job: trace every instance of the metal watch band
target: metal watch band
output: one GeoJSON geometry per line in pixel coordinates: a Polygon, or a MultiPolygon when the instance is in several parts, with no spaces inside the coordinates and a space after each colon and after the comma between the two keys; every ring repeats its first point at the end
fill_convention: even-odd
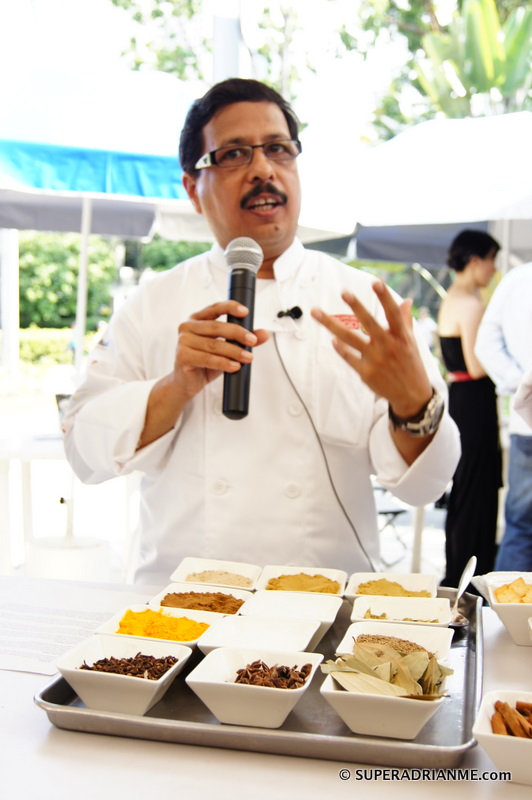
{"type": "Polygon", "coordinates": [[[394,430],[401,430],[406,432],[413,437],[424,437],[433,434],[438,429],[444,410],[444,400],[434,387],[433,392],[431,397],[425,406],[414,416],[407,418],[398,417],[389,406],[389,418],[394,430]]]}

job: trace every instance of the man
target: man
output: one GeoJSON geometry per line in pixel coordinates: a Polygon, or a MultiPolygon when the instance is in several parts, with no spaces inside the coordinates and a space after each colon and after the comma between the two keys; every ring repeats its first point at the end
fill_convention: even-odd
{"type": "Polygon", "coordinates": [[[407,503],[424,504],[441,496],[460,456],[457,431],[441,404],[445,391],[437,368],[426,348],[419,349],[413,333],[409,301],[399,304],[383,284],[320,253],[304,250],[296,235],[300,204],[298,123],[291,109],[275,91],[256,81],[232,79],[215,86],[190,108],[181,137],[180,154],[184,185],[197,212],[204,214],[217,242],[211,251],[181,264],[142,286],[117,314],[90,363],[85,381],[73,398],[66,424],[66,451],[75,471],[84,482],[95,483],[136,470],[143,471],[141,514],[141,563],[137,580],[166,579],[185,555],[252,562],[338,567],[349,571],[378,568],[378,537],[370,473],[407,503]],[[232,240],[245,235],[260,244],[265,257],[258,273],[254,333],[224,320],[226,315],[246,317],[248,310],[227,298],[228,272],[223,251],[232,240]],[[222,416],[222,374],[235,372],[253,360],[249,414],[239,422],[222,416]],[[303,316],[278,315],[298,305],[303,316]]]}
{"type": "Polygon", "coordinates": [[[418,313],[418,327],[422,334],[430,350],[433,351],[436,343],[437,325],[435,321],[430,315],[430,309],[426,306],[420,306],[418,313]]]}
{"type": "MultiPolygon", "coordinates": [[[[484,315],[477,336],[475,351],[478,358],[496,385],[499,393],[514,396],[522,380],[532,354],[532,262],[512,269],[505,275],[495,290],[484,315]]],[[[505,532],[498,551],[495,566],[495,570],[532,570],[532,429],[515,410],[512,403],[509,422],[510,444],[508,468],[508,489],[505,506],[505,532]]]]}

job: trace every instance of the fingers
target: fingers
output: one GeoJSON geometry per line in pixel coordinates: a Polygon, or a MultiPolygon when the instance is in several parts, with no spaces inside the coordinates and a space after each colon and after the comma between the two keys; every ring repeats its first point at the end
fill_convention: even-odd
{"type": "MultiPolygon", "coordinates": [[[[383,334],[385,330],[372,313],[351,292],[343,291],[342,298],[350,307],[359,321],[361,328],[361,333],[348,328],[341,322],[333,317],[326,314],[320,309],[313,309],[311,313],[315,319],[319,321],[335,336],[359,350],[363,350],[370,340],[374,340],[383,334]]],[[[400,305],[382,281],[376,281],[372,287],[382,306],[388,323],[388,330],[396,337],[403,338],[407,331],[412,332],[411,300],[407,299],[400,305]]]]}
{"type": "MultiPolygon", "coordinates": [[[[228,300],[215,303],[191,315],[189,319],[182,323],[179,327],[180,334],[188,333],[214,340],[219,339],[231,340],[239,343],[245,347],[252,347],[256,345],[258,340],[256,335],[246,330],[242,325],[227,322],[218,318],[225,316],[244,318],[249,312],[247,307],[233,300],[228,300]]],[[[210,347],[209,341],[205,343],[206,348],[210,347]]]]}
{"type": "Polygon", "coordinates": [[[242,364],[251,363],[253,356],[249,349],[265,342],[268,338],[268,332],[261,329],[251,333],[241,325],[220,320],[218,317],[228,314],[234,317],[245,317],[249,310],[235,301],[224,301],[207,307],[191,315],[189,319],[181,324],[178,329],[178,344],[176,360],[176,366],[186,372],[196,369],[208,370],[214,372],[237,372],[242,364]]]}
{"type": "Polygon", "coordinates": [[[314,318],[331,332],[336,339],[347,344],[351,347],[361,350],[369,337],[365,335],[347,327],[340,321],[334,317],[327,314],[320,309],[315,308],[311,310],[311,314],[314,318]]]}
{"type": "MultiPolygon", "coordinates": [[[[392,294],[386,285],[381,281],[376,281],[372,286],[373,291],[377,296],[383,308],[390,331],[396,335],[401,334],[404,330],[405,321],[400,307],[392,294]]],[[[355,296],[349,292],[345,292],[341,295],[358,317],[362,325],[368,332],[370,336],[374,335],[383,330],[382,326],[377,322],[375,318],[355,296]]]]}
{"type": "Polygon", "coordinates": [[[195,320],[214,320],[221,316],[228,314],[238,317],[245,317],[249,311],[247,307],[233,300],[228,300],[215,303],[191,315],[190,319],[195,320]]]}

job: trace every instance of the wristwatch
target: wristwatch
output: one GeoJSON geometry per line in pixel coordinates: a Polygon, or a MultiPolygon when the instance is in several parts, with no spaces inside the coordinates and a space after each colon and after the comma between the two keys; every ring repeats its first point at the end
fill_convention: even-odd
{"type": "Polygon", "coordinates": [[[398,417],[389,405],[389,418],[394,430],[401,430],[406,432],[413,437],[424,437],[435,433],[439,426],[444,410],[444,400],[435,388],[431,397],[427,403],[416,415],[406,418],[398,417]]]}

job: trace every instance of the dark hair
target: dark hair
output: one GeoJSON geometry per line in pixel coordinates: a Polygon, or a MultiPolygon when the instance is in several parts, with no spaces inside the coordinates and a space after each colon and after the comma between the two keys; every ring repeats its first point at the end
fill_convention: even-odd
{"type": "Polygon", "coordinates": [[[466,229],[459,233],[452,242],[447,255],[447,265],[456,272],[460,272],[464,270],[471,259],[476,256],[481,258],[485,258],[490,255],[495,256],[500,249],[500,244],[489,234],[479,230],[471,229],[466,229]]]}
{"type": "Polygon", "coordinates": [[[294,111],[279,93],[264,83],[250,79],[232,78],[214,85],[205,95],[194,102],[188,111],[180,137],[179,152],[180,165],[185,173],[196,175],[195,165],[203,153],[203,129],[217,111],[231,104],[242,102],[270,102],[279,106],[287,122],[291,138],[297,140],[298,136],[299,123],[294,111]]]}

